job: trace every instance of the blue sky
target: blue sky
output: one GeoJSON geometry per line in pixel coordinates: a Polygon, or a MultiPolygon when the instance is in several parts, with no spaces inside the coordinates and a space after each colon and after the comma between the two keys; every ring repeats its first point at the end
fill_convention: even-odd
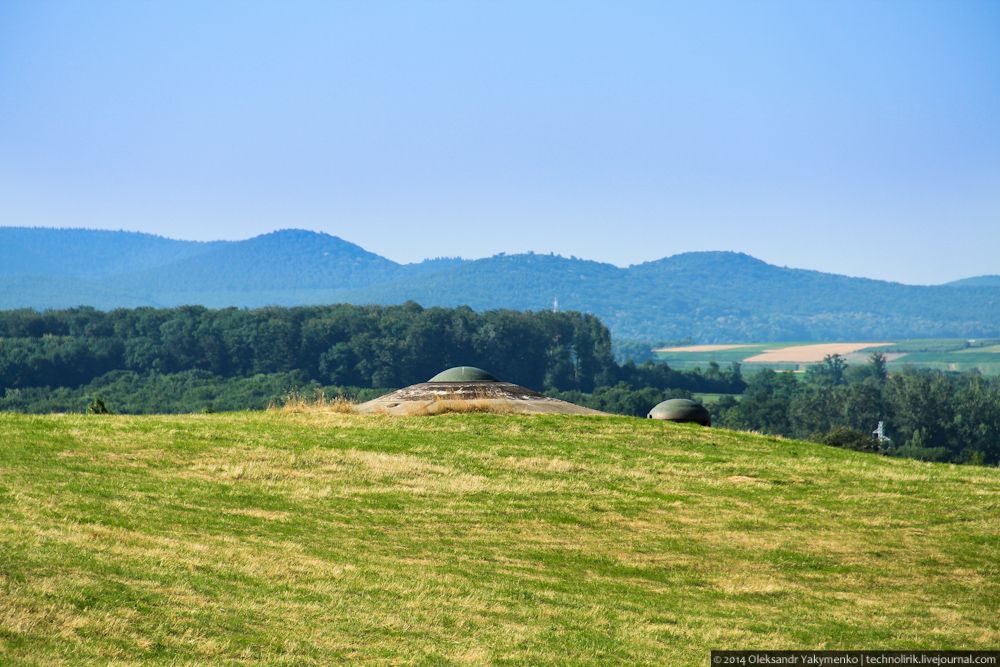
{"type": "Polygon", "coordinates": [[[399,262],[443,255],[473,257],[530,250],[580,256],[625,265],[691,250],[739,250],[777,264],[921,284],[1000,271],[1000,2],[682,2],[189,2],[4,0],[0,5],[0,224],[130,229],[189,239],[245,238],[279,228],[298,227],[334,233],[399,262]]]}

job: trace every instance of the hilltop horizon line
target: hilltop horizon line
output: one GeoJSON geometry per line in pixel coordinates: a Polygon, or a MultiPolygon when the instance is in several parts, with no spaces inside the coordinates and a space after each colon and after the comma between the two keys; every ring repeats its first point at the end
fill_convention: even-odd
{"type": "Polygon", "coordinates": [[[254,240],[296,235],[332,239],[399,266],[414,266],[429,262],[444,261],[454,261],[471,262],[502,257],[535,256],[545,256],[597,264],[624,270],[688,256],[731,256],[743,258],[768,266],[812,272],[820,274],[870,280],[883,283],[918,286],[948,285],[980,280],[986,278],[1000,278],[1000,274],[979,274],[941,283],[908,283],[898,280],[890,280],[860,275],[855,275],[769,262],[744,251],[723,249],[703,250],[688,250],[670,254],[640,262],[624,265],[602,260],[563,254],[555,251],[500,251],[480,257],[469,257],[458,255],[439,255],[412,262],[401,262],[373,251],[343,237],[326,231],[299,227],[284,227],[242,238],[228,239],[196,240],[137,230],[84,227],[56,227],[21,225],[2,225],[0,229],[63,232],[83,232],[95,234],[125,234],[205,246],[242,243],[254,240]]]}

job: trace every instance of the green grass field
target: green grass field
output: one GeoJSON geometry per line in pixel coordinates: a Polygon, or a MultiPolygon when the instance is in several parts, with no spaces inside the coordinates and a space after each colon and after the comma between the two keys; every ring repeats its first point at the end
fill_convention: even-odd
{"type": "Polygon", "coordinates": [[[712,648],[995,648],[1000,642],[1000,470],[891,459],[777,438],[621,417],[520,417],[474,414],[405,419],[271,411],[267,412],[153,417],[0,414],[0,664],[318,664],[352,661],[401,664],[610,664],[705,665],[712,648]]]}
{"type": "MultiPolygon", "coordinates": [[[[993,339],[970,341],[963,339],[910,339],[906,340],[887,340],[891,345],[868,348],[844,355],[848,364],[863,364],[868,362],[871,351],[881,351],[890,357],[888,365],[890,372],[900,370],[907,366],[959,372],[977,370],[986,375],[1000,375],[1000,341],[993,339]]],[[[710,351],[684,351],[656,352],[656,358],[667,363],[674,368],[686,370],[697,368],[707,368],[711,361],[726,366],[733,362],[744,363],[746,359],[770,350],[818,344],[814,342],[804,342],[735,344],[741,346],[733,349],[710,351]]],[[[775,370],[803,370],[810,364],[805,362],[765,363],[752,362],[744,365],[744,371],[750,373],[757,369],[769,368],[775,370]]]]}

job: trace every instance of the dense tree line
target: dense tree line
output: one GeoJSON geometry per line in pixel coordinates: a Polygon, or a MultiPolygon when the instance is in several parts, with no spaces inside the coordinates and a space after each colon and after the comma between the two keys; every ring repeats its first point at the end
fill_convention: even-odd
{"type": "Polygon", "coordinates": [[[728,397],[711,407],[714,422],[720,426],[809,439],[845,447],[928,460],[995,464],[1000,463],[1000,378],[986,378],[975,372],[960,374],[912,368],[890,375],[886,372],[885,356],[875,352],[866,366],[848,367],[841,356],[828,356],[823,364],[810,367],[800,379],[791,373],[764,370],[748,378],[746,392],[738,399],[728,397]],[[889,440],[879,442],[871,434],[881,420],[889,440]]]}
{"type": "Polygon", "coordinates": [[[504,379],[538,390],[592,392],[595,388],[625,382],[635,387],[677,388],[706,391],[741,391],[742,379],[737,372],[708,369],[708,373],[680,373],[662,365],[614,362],[609,331],[596,317],[573,312],[525,312],[502,310],[478,313],[468,308],[424,308],[412,302],[399,306],[361,306],[345,305],[247,310],[233,308],[214,310],[198,306],[164,309],[142,308],[105,312],[87,308],[40,312],[25,310],[0,312],[0,390],[24,390],[35,387],[80,388],[121,370],[141,376],[167,376],[188,371],[203,371],[220,380],[297,372],[303,381],[321,386],[398,387],[424,381],[447,367],[462,365],[482,366],[504,379]]]}
{"type": "Polygon", "coordinates": [[[613,379],[617,367],[611,355],[609,331],[594,317],[573,313],[474,312],[467,308],[424,308],[410,303],[393,307],[339,305],[319,307],[211,310],[201,307],[120,309],[108,313],[85,308],[40,313],[24,310],[0,313],[0,386],[13,389],[37,386],[78,387],[114,370],[168,374],[201,369],[223,378],[300,371],[309,379],[325,384],[391,388],[425,380],[446,367],[457,365],[479,365],[532,388],[589,389],[613,379]]]}
{"type": "Polygon", "coordinates": [[[662,401],[672,398],[692,398],[692,392],[683,388],[661,389],[650,387],[634,388],[626,383],[622,382],[612,387],[601,387],[590,393],[577,391],[547,392],[549,396],[605,412],[644,418],[654,406],[662,401]]]}
{"type": "Polygon", "coordinates": [[[610,412],[642,416],[659,400],[699,392],[733,394],[710,406],[716,425],[815,440],[835,445],[931,460],[996,464],[1000,461],[1000,379],[912,369],[889,376],[883,355],[875,354],[867,366],[850,367],[836,354],[799,375],[764,370],[744,381],[738,363],[724,369],[713,363],[705,370],[681,372],[661,363],[615,362],[608,330],[596,317],[573,312],[474,311],[468,308],[427,308],[409,302],[401,306],[335,306],[214,310],[201,307],[123,309],[107,312],[86,308],[41,312],[26,310],[0,312],[0,410],[34,412],[83,410],[99,394],[114,411],[140,413],[262,408],[289,392],[323,392],[365,400],[382,391],[426,380],[441,370],[456,365],[480,365],[504,379],[574,402],[610,412]],[[870,432],[883,420],[889,440],[877,444],[870,432]]]}
{"type": "Polygon", "coordinates": [[[34,387],[8,390],[0,396],[0,410],[26,413],[83,412],[96,400],[100,400],[109,412],[129,414],[153,414],[260,410],[281,402],[292,394],[314,399],[318,392],[329,398],[341,396],[356,401],[365,401],[385,393],[386,389],[330,386],[323,386],[300,371],[256,375],[248,377],[223,378],[201,369],[169,374],[151,373],[142,374],[129,371],[113,371],[79,387],[34,387]]]}

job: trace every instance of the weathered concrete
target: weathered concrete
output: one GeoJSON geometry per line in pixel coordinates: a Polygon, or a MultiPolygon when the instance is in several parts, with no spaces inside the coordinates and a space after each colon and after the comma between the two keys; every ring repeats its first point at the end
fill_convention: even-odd
{"type": "Polygon", "coordinates": [[[475,411],[517,414],[552,414],[605,415],[606,413],[545,396],[539,393],[512,383],[493,381],[448,382],[434,381],[412,385],[372,400],[357,406],[356,411],[362,414],[385,414],[401,416],[426,415],[452,411],[475,411]]]}

